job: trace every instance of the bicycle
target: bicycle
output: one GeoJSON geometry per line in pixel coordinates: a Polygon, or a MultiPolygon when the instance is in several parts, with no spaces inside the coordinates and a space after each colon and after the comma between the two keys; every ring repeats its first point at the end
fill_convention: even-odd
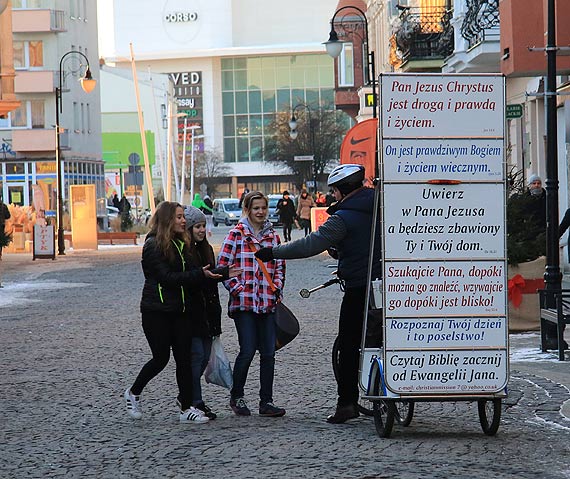
{"type": "MultiPolygon", "coordinates": [[[[333,373],[337,382],[339,378],[339,362],[340,358],[339,343],[339,337],[337,336],[333,344],[331,361],[332,359],[332,365],[333,373]]],[[[299,294],[305,299],[309,298],[312,293],[321,289],[326,288],[334,284],[340,284],[341,290],[343,289],[341,280],[337,277],[336,277],[320,285],[311,289],[300,289],[299,294]]],[[[373,416],[372,404],[368,401],[360,398],[357,406],[360,413],[367,416],[373,416]]],[[[336,271],[332,273],[336,275],[336,271]]]]}

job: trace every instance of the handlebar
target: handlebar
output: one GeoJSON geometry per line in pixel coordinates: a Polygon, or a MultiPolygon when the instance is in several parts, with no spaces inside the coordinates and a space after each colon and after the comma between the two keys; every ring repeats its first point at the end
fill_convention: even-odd
{"type": "Polygon", "coordinates": [[[310,289],[304,289],[306,288],[300,290],[299,293],[304,299],[309,298],[311,294],[312,293],[321,289],[331,286],[331,285],[340,283],[340,279],[338,278],[333,278],[322,284],[309,290],[310,289]]]}

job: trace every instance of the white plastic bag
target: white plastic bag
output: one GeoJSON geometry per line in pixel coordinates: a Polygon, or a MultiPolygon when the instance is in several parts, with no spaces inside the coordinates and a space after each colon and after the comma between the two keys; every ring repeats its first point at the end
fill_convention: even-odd
{"type": "Polygon", "coordinates": [[[218,336],[213,339],[209,361],[204,373],[205,379],[207,383],[215,384],[231,390],[233,383],[233,378],[231,366],[228,358],[224,350],[220,336],[218,336]]]}

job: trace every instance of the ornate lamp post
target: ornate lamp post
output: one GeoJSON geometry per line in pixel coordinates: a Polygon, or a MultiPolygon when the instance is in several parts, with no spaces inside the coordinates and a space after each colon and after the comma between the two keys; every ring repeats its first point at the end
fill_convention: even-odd
{"type": "Polygon", "coordinates": [[[315,153],[315,136],[314,127],[311,120],[311,110],[309,106],[303,103],[298,103],[292,110],[292,114],[291,119],[289,122],[290,131],[289,133],[291,140],[296,140],[298,135],[297,124],[297,120],[295,116],[295,112],[300,108],[303,108],[307,110],[309,129],[311,142],[311,146],[313,153],[312,167],[313,177],[313,191],[316,192],[317,188],[316,174],[315,153]]]}
{"type": "MultiPolygon", "coordinates": [[[[367,65],[369,75],[367,84],[372,86],[372,97],[373,117],[376,118],[377,114],[376,82],[375,73],[375,65],[374,52],[369,50],[368,23],[366,15],[360,8],[353,6],[344,6],[337,10],[334,14],[330,22],[331,28],[328,41],[323,43],[326,47],[327,53],[333,58],[338,58],[342,50],[343,41],[339,40],[338,35],[335,29],[335,20],[340,12],[348,9],[358,12],[357,16],[364,24],[365,41],[367,65]]],[[[346,19],[345,15],[336,23],[342,27],[347,23],[355,23],[346,19]]],[[[348,31],[348,33],[353,33],[353,31],[348,31]]]]}
{"type": "Polygon", "coordinates": [[[88,60],[85,54],[79,51],[72,50],[64,54],[61,58],[59,64],[59,85],[55,88],[56,100],[56,166],[57,188],[57,214],[58,236],[58,255],[65,255],[65,245],[63,221],[63,190],[65,185],[63,180],[62,167],[60,135],[61,134],[60,119],[60,114],[62,111],[63,71],[64,62],[68,57],[73,56],[79,57],[80,64],[76,72],[80,71],[85,65],[85,73],[80,79],[81,87],[86,93],[90,93],[96,87],[96,80],[92,78],[88,60]],[[87,63],[84,65],[80,62],[83,60],[87,63]]]}

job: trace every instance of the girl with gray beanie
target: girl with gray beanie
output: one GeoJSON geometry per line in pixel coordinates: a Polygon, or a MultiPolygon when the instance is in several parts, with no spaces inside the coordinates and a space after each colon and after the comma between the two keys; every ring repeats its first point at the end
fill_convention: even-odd
{"type": "MultiPolygon", "coordinates": [[[[221,334],[221,308],[218,290],[217,281],[205,279],[201,288],[193,288],[189,289],[190,299],[191,333],[192,337],[191,350],[192,384],[192,406],[204,412],[209,419],[214,419],[218,416],[206,405],[202,397],[201,379],[209,360],[213,338],[221,334]]],[[[191,239],[189,252],[192,266],[197,267],[211,266],[215,265],[215,258],[213,249],[206,238],[206,215],[199,209],[189,205],[185,210],[186,226],[191,239]]],[[[240,274],[241,270],[232,266],[214,269],[211,271],[220,274],[226,279],[240,274]]]]}

